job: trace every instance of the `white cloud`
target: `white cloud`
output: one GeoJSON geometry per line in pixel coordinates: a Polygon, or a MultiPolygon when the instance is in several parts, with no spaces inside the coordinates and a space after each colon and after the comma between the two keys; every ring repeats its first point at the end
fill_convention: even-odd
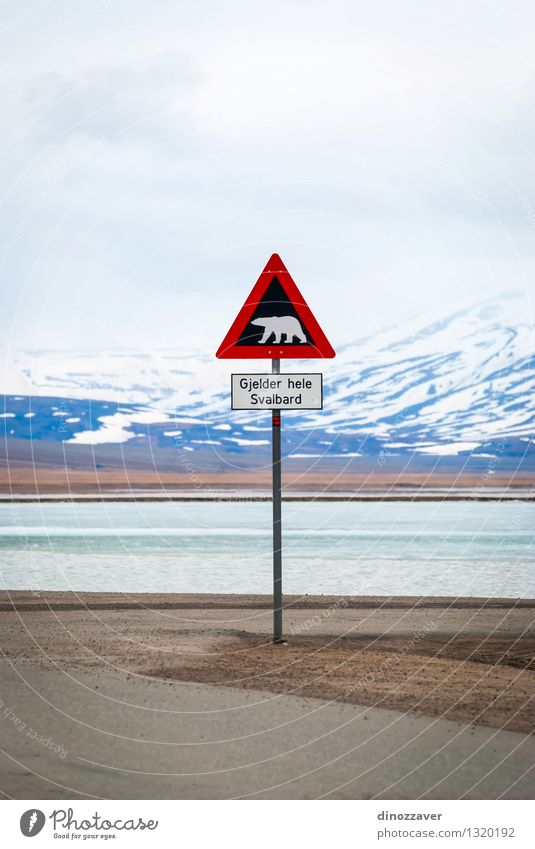
{"type": "Polygon", "coordinates": [[[444,301],[513,289],[523,292],[522,316],[533,315],[535,202],[526,187],[533,183],[532,46],[535,12],[531,4],[516,0],[500,8],[478,0],[441,5],[422,2],[389,4],[333,2],[215,3],[209,9],[162,0],[96,4],[92,7],[45,7],[10,23],[0,123],[4,144],[0,165],[4,189],[0,259],[5,286],[1,328],[8,345],[65,348],[75,345],[196,346],[214,350],[272,250],[279,250],[336,346],[444,301]]]}

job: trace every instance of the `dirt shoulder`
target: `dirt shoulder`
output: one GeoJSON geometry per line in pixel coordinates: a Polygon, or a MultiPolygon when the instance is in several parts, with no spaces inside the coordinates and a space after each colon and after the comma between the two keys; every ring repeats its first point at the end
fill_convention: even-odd
{"type": "Polygon", "coordinates": [[[215,684],[244,689],[261,690],[406,711],[528,733],[535,725],[535,602],[491,599],[388,599],[330,598],[290,599],[284,616],[288,645],[271,644],[271,614],[268,597],[211,596],[191,597],[138,595],[102,598],[105,594],[1,594],[0,639],[5,655],[14,662],[25,659],[63,668],[73,666],[125,670],[133,676],[215,684]]]}
{"type": "Polygon", "coordinates": [[[215,683],[249,689],[264,689],[273,692],[393,709],[528,733],[535,727],[535,675],[533,664],[535,639],[521,640],[513,644],[506,640],[422,640],[408,648],[406,641],[375,639],[371,647],[365,638],[359,641],[346,638],[331,639],[312,637],[293,640],[286,646],[274,646],[259,639],[243,638],[237,646],[216,646],[216,655],[208,663],[203,659],[183,661],[173,669],[151,668],[144,671],[152,675],[215,683]]]}

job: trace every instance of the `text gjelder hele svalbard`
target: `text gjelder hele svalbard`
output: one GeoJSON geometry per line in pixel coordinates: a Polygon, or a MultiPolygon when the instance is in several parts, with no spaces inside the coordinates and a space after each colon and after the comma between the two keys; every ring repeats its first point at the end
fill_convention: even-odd
{"type": "MultiPolygon", "coordinates": [[[[242,377],[239,382],[240,388],[250,393],[250,401],[252,405],[269,405],[275,408],[292,404],[299,405],[302,403],[302,394],[290,395],[282,395],[276,390],[280,390],[282,382],[282,378],[272,377],[253,378],[247,377],[242,377]],[[258,394],[258,390],[268,393],[269,394],[258,394]]],[[[286,376],[284,380],[285,390],[300,390],[312,388],[312,381],[305,378],[290,378],[286,376]]]]}

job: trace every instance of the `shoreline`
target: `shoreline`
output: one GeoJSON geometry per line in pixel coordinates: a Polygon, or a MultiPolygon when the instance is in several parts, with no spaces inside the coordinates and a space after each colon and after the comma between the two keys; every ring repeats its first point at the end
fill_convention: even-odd
{"type": "MultiPolygon", "coordinates": [[[[79,610],[110,610],[114,611],[143,609],[154,610],[197,610],[201,611],[220,610],[273,610],[272,594],[228,593],[174,593],[142,592],[126,593],[116,592],[53,590],[29,590],[0,590],[0,612],[54,610],[74,611],[79,610]]],[[[495,597],[409,596],[307,595],[303,596],[284,594],[282,607],[285,612],[309,610],[398,610],[402,611],[429,610],[459,611],[464,610],[532,610],[535,622],[535,598],[495,597]]]]}
{"type": "MultiPolygon", "coordinates": [[[[408,488],[354,492],[296,492],[283,494],[282,501],[287,503],[306,502],[334,503],[341,502],[371,503],[376,502],[430,502],[434,503],[447,502],[535,502],[535,487],[511,487],[479,490],[467,488],[429,489],[412,491],[408,488]]],[[[193,503],[272,502],[271,492],[230,492],[225,490],[203,494],[199,492],[176,491],[158,492],[132,490],[112,492],[99,491],[54,493],[48,492],[27,494],[23,493],[0,493],[0,504],[49,503],[136,503],[143,502],[164,503],[168,502],[193,503]]]]}

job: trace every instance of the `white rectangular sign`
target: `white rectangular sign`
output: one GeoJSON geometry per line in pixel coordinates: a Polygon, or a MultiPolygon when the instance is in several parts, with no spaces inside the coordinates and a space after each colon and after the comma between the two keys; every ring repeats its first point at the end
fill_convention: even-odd
{"type": "Polygon", "coordinates": [[[261,410],[268,409],[291,410],[310,410],[323,408],[323,386],[321,373],[309,374],[232,374],[231,389],[231,405],[233,410],[261,410]]]}

